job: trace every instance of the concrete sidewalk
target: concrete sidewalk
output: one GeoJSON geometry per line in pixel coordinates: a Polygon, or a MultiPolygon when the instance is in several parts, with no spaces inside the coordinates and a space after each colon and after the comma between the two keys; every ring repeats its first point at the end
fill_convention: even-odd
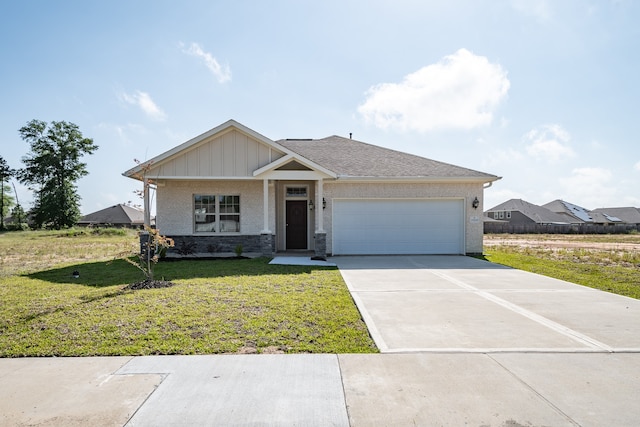
{"type": "Polygon", "coordinates": [[[529,426],[637,426],[640,415],[637,399],[640,394],[640,354],[556,353],[458,353],[454,354],[412,353],[408,354],[169,356],[123,358],[62,358],[0,359],[0,425],[5,426],[342,426],[457,426],[464,425],[506,427],[529,426]]]}
{"type": "Polygon", "coordinates": [[[266,426],[486,426],[507,427],[530,426],[637,426],[640,415],[640,301],[634,300],[463,257],[334,257],[383,354],[311,355],[247,355],[0,359],[0,426],[224,426],[243,425],[266,426]]]}

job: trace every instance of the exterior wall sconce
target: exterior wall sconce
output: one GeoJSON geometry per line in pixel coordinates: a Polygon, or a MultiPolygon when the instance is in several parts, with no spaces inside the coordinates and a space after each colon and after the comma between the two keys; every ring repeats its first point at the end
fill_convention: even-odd
{"type": "Polygon", "coordinates": [[[476,196],[472,202],[472,206],[475,210],[476,209],[479,207],[479,201],[477,197],[476,196]]]}
{"type": "Polygon", "coordinates": [[[312,210],[313,212],[314,206],[313,200],[309,200],[308,207],[309,205],[309,209],[311,212],[312,210]]]}
{"type": "Polygon", "coordinates": [[[326,201],[324,197],[323,196],[322,203],[323,210],[326,209],[326,201]]]}

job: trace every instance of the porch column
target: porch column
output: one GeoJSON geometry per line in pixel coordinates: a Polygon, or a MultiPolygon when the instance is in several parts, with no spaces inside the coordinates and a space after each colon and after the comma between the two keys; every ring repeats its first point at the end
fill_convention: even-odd
{"type": "Polygon", "coordinates": [[[316,208],[317,224],[317,228],[316,232],[324,232],[324,220],[323,197],[323,179],[319,179],[317,182],[316,200],[316,204],[317,210],[316,208]]]}
{"type": "Polygon", "coordinates": [[[324,220],[323,197],[323,180],[318,178],[317,182],[315,210],[317,220],[317,224],[314,237],[315,239],[315,254],[314,259],[326,259],[326,233],[324,229],[324,220]]]}
{"type": "Polygon", "coordinates": [[[145,176],[143,179],[143,194],[144,216],[144,223],[145,229],[139,233],[140,247],[140,254],[148,261],[152,255],[151,240],[149,232],[147,231],[147,227],[150,228],[150,207],[149,186],[150,188],[149,180],[145,176]]]}
{"type": "Polygon", "coordinates": [[[150,184],[148,178],[145,176],[143,179],[143,189],[144,211],[144,224],[147,228],[151,226],[150,221],[150,201],[149,192],[150,184]]]}
{"type": "Polygon", "coordinates": [[[269,229],[269,190],[268,179],[264,179],[263,182],[263,229],[260,233],[272,233],[269,229]]]}
{"type": "Polygon", "coordinates": [[[260,239],[262,256],[269,257],[273,257],[272,244],[272,240],[273,238],[272,233],[269,229],[269,180],[264,178],[263,183],[263,229],[261,232],[260,239]]]}

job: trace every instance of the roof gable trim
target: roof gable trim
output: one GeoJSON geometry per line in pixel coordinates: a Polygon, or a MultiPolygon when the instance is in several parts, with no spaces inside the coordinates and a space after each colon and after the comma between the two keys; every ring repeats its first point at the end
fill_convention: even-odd
{"type": "Polygon", "coordinates": [[[316,172],[327,177],[336,178],[337,176],[335,173],[295,153],[289,152],[290,153],[273,162],[258,169],[253,172],[253,177],[259,177],[270,172],[316,172]],[[292,162],[296,162],[309,169],[308,171],[292,170],[282,170],[278,171],[277,169],[287,165],[292,162]]]}
{"type": "Polygon", "coordinates": [[[194,148],[199,144],[216,135],[222,135],[234,129],[276,150],[286,154],[291,154],[291,151],[272,140],[232,119],[226,122],[167,151],[128,170],[123,173],[124,176],[142,180],[141,173],[145,168],[156,167],[180,154],[184,153],[194,148]]]}

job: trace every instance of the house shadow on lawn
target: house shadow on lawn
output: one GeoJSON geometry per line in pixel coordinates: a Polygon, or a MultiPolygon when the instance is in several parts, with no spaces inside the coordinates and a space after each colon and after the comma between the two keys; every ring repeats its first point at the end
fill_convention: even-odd
{"type": "MultiPolygon", "coordinates": [[[[200,278],[213,278],[231,276],[249,276],[299,274],[309,274],[315,270],[335,270],[335,267],[309,266],[269,265],[270,258],[228,258],[224,259],[207,260],[203,259],[166,262],[161,261],[154,266],[154,278],[169,281],[200,278]]],[[[94,287],[123,286],[144,280],[145,276],[141,271],[126,261],[119,259],[111,261],[81,263],[37,272],[25,275],[27,277],[52,283],[78,285],[94,287]],[[78,273],[76,278],[73,273],[78,273]]]]}

